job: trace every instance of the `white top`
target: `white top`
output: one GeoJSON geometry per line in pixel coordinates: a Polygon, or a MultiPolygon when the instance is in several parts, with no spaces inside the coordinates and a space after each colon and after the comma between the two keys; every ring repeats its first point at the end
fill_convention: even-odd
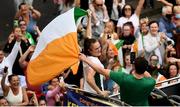
{"type": "Polygon", "coordinates": [[[11,52],[8,56],[3,58],[3,60],[0,64],[0,73],[2,73],[5,66],[9,67],[8,68],[8,75],[11,75],[12,73],[12,68],[18,53],[20,45],[20,42],[16,42],[11,52]]]}
{"type": "MultiPolygon", "coordinates": [[[[12,68],[18,53],[20,45],[20,42],[16,42],[11,52],[8,56],[3,58],[3,60],[0,64],[0,81],[2,78],[2,73],[5,71],[3,71],[5,66],[9,67],[8,68],[8,75],[11,75],[12,73],[12,68]]],[[[2,89],[0,84],[0,95],[2,95],[2,89]]],[[[6,77],[5,83],[8,84],[8,80],[6,77]]]]}
{"type": "MultiPolygon", "coordinates": [[[[159,58],[159,63],[162,64],[163,62],[164,57],[164,53],[165,49],[164,44],[161,45],[161,49],[160,47],[157,46],[159,46],[160,36],[160,31],[156,36],[152,36],[149,32],[146,36],[142,37],[144,38],[144,48],[146,52],[146,58],[149,59],[150,55],[154,52],[159,58]]],[[[167,37],[166,43],[168,41],[172,41],[173,45],[174,43],[174,41],[167,37]]]]}
{"type": "Polygon", "coordinates": [[[14,95],[10,87],[9,90],[8,95],[5,97],[11,106],[12,105],[19,103],[22,103],[23,101],[23,94],[22,89],[23,88],[19,87],[19,93],[16,95],[14,95]]]}
{"type": "MultiPolygon", "coordinates": [[[[91,66],[87,65],[89,64],[83,63],[83,67],[84,77],[84,90],[92,93],[98,93],[93,89],[91,87],[87,82],[87,78],[86,76],[87,74],[87,69],[91,66]]],[[[94,63],[98,65],[99,65],[99,66],[104,68],[104,66],[97,57],[90,56],[86,57],[94,63]]],[[[100,75],[101,83],[102,90],[104,90],[103,81],[103,77],[104,76],[100,75]]]]}
{"type": "Polygon", "coordinates": [[[139,17],[134,13],[130,18],[122,17],[120,17],[118,21],[117,26],[118,27],[122,28],[124,23],[128,22],[132,22],[135,29],[134,30],[135,32],[138,28],[139,24],[139,17]]]}

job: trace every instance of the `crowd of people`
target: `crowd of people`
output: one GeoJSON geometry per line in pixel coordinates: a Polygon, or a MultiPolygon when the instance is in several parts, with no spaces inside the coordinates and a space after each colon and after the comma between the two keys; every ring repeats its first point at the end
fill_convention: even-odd
{"type": "Polygon", "coordinates": [[[180,81],[180,80],[173,81],[156,85],[156,83],[172,78],[180,76],[180,0],[174,0],[170,1],[162,0],[156,0],[163,4],[161,17],[155,20],[150,20],[151,17],[141,18],[142,8],[154,8],[153,0],[138,0],[138,3],[136,7],[129,4],[124,0],[58,0],[54,0],[54,3],[59,6],[58,14],[62,14],[70,9],[74,7],[80,7],[88,11],[88,15],[83,18],[77,30],[78,36],[78,42],[82,50],[79,56],[80,62],[77,75],[73,75],[70,68],[66,70],[60,75],[45,83],[40,86],[30,86],[26,81],[26,69],[37,44],[41,32],[37,24],[38,19],[41,17],[41,13],[30,5],[24,2],[20,3],[17,10],[14,20],[14,26],[13,30],[9,35],[6,43],[4,47],[0,47],[0,71],[1,75],[0,102],[0,106],[25,106],[29,105],[34,106],[63,106],[64,96],[66,92],[66,84],[73,84],[87,92],[98,94],[107,97],[107,96],[120,93],[121,100],[131,105],[144,106],[148,105],[148,97],[154,88],[180,81]]]}

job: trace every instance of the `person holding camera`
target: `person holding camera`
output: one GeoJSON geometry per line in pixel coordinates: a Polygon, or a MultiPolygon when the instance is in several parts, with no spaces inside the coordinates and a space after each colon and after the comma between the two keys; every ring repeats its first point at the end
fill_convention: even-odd
{"type": "Polygon", "coordinates": [[[28,32],[34,36],[35,32],[34,26],[36,26],[37,20],[41,17],[41,13],[37,10],[25,3],[21,3],[19,6],[19,11],[16,13],[15,18],[15,19],[20,20],[24,20],[26,22],[27,26],[27,32],[28,32]]]}
{"type": "MultiPolygon", "coordinates": [[[[157,55],[153,54],[152,56],[151,54],[150,61],[148,68],[148,71],[151,75],[156,81],[156,82],[160,82],[161,81],[166,80],[166,71],[163,67],[163,66],[159,64],[159,57],[157,55]]],[[[157,85],[157,86],[161,86],[162,85],[157,85]]],[[[165,84],[161,84],[163,85],[165,84]]]]}
{"type": "MultiPolygon", "coordinates": [[[[8,76],[9,75],[13,74],[12,73],[12,71],[13,65],[18,54],[20,45],[20,39],[21,41],[20,37],[17,37],[14,45],[12,48],[12,50],[10,54],[6,57],[5,58],[5,53],[3,49],[1,47],[0,50],[0,72],[1,76],[0,74],[0,80],[1,80],[3,72],[5,71],[3,71],[5,67],[5,66],[9,68],[8,76]]],[[[1,95],[3,93],[1,92],[0,92],[1,95]]],[[[6,82],[7,84],[7,80],[6,78],[6,82]]],[[[1,87],[0,90],[1,91],[2,91],[1,87]]],[[[15,35],[11,35],[13,36],[15,35]]],[[[13,38],[15,37],[11,37],[13,38]]]]}

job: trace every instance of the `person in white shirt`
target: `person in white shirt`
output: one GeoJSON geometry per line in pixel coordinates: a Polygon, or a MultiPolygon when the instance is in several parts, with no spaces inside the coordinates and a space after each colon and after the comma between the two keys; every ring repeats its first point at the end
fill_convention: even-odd
{"type": "Polygon", "coordinates": [[[174,41],[169,38],[165,35],[166,34],[162,32],[158,32],[159,28],[158,22],[156,21],[152,21],[149,23],[149,27],[150,31],[145,37],[144,35],[144,42],[145,56],[148,60],[151,54],[152,55],[153,53],[159,57],[159,63],[162,65],[164,61],[165,48],[165,44],[167,44],[167,41],[171,41],[172,44],[174,44],[174,41]]]}
{"type": "MultiPolygon", "coordinates": [[[[83,64],[84,80],[84,90],[92,93],[96,93],[101,95],[106,96],[108,95],[108,91],[104,91],[103,81],[103,77],[91,68],[88,64],[84,63],[83,64]]],[[[86,54],[88,59],[90,60],[99,66],[101,66],[103,69],[104,67],[103,65],[98,58],[101,54],[101,47],[99,42],[95,39],[85,39],[84,44],[84,54],[86,54]]]]}
{"type": "MultiPolygon", "coordinates": [[[[20,44],[19,40],[17,40],[10,54],[9,54],[6,58],[4,53],[2,48],[1,50],[0,48],[0,74],[1,74],[5,71],[4,70],[5,66],[8,67],[8,72],[9,70],[8,75],[11,75],[12,73],[12,67],[14,63],[19,50],[20,44]]],[[[2,90],[0,86],[0,94],[2,94],[2,90]]],[[[2,75],[1,75],[0,76],[0,81],[2,79],[2,75]]],[[[7,84],[7,80],[6,78],[6,82],[7,84]]]]}
{"type": "Polygon", "coordinates": [[[136,31],[139,25],[139,17],[141,13],[142,8],[144,3],[144,0],[139,0],[139,2],[137,6],[135,12],[133,8],[130,4],[127,4],[123,7],[122,12],[122,17],[119,18],[117,25],[117,33],[120,34],[121,34],[121,30],[124,23],[128,22],[132,22],[135,29],[135,31],[136,31]]]}

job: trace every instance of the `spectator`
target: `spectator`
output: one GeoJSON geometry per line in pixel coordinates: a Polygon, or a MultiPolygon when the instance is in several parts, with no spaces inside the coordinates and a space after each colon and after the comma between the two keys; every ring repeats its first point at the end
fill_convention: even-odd
{"type": "Polygon", "coordinates": [[[151,75],[157,82],[165,80],[166,72],[163,67],[163,65],[162,67],[159,63],[159,57],[156,55],[154,54],[150,56],[150,62],[148,67],[148,71],[151,75]]]}
{"type": "Polygon", "coordinates": [[[165,48],[164,46],[166,42],[167,44],[167,41],[172,41],[172,44],[174,44],[174,41],[173,41],[169,38],[163,33],[162,32],[158,32],[159,28],[158,22],[156,21],[151,21],[149,24],[150,32],[145,36],[144,37],[144,43],[145,55],[146,59],[149,59],[150,55],[154,53],[159,57],[159,62],[161,65],[165,63],[162,62],[164,62],[165,52],[165,48]]]}
{"type": "Polygon", "coordinates": [[[134,29],[132,23],[130,22],[128,22],[124,24],[122,28],[122,36],[119,38],[122,40],[124,40],[122,48],[123,54],[123,56],[126,52],[130,52],[132,44],[133,44],[135,40],[134,33],[133,34],[134,29]]]}
{"type": "Polygon", "coordinates": [[[46,100],[42,98],[40,99],[39,100],[39,106],[44,107],[42,106],[47,106],[46,101],[46,100]]]}
{"type": "Polygon", "coordinates": [[[5,82],[6,77],[8,73],[8,71],[5,73],[4,71],[3,77],[1,81],[1,86],[3,90],[3,93],[5,97],[11,106],[24,106],[28,105],[28,101],[29,103],[27,95],[25,88],[20,87],[19,84],[19,77],[17,75],[13,75],[13,74],[9,76],[8,75],[8,80],[10,85],[6,85],[5,82]]]}
{"type": "Polygon", "coordinates": [[[148,18],[144,18],[140,19],[140,26],[138,30],[137,30],[135,34],[136,40],[138,43],[138,47],[139,45],[138,49],[137,56],[144,56],[145,54],[144,44],[144,40],[143,37],[148,34],[149,30],[148,26],[149,20],[148,18]],[[141,45],[141,49],[140,47],[141,45]]]}
{"type": "Polygon", "coordinates": [[[172,32],[174,32],[174,36],[173,37],[175,41],[175,48],[177,52],[177,57],[180,58],[180,47],[179,49],[180,45],[180,41],[179,43],[180,39],[180,35],[179,37],[180,33],[180,6],[174,6],[173,11],[175,15],[173,19],[176,26],[175,30],[172,32]]]}
{"type": "Polygon", "coordinates": [[[9,106],[8,102],[2,95],[0,98],[0,106],[9,106]]]}
{"type": "MultiPolygon", "coordinates": [[[[14,45],[12,50],[10,54],[6,57],[5,58],[5,53],[4,52],[1,48],[0,51],[0,73],[2,74],[3,73],[3,69],[6,67],[4,66],[8,67],[9,70],[8,75],[11,75],[12,73],[12,68],[18,53],[20,45],[20,38],[18,37],[17,36],[16,41],[15,45],[14,45]]],[[[6,78],[5,82],[7,83],[8,81],[6,78]]],[[[0,77],[0,81],[2,78],[3,77],[0,77]]],[[[2,91],[0,94],[2,95],[2,91]]],[[[1,88],[0,90],[2,90],[1,88]]]]}
{"type": "Polygon", "coordinates": [[[22,20],[24,20],[26,22],[27,26],[27,32],[28,32],[34,36],[35,34],[34,26],[36,26],[36,23],[39,18],[40,18],[41,14],[38,10],[35,9],[31,6],[29,6],[25,3],[21,3],[19,6],[19,10],[16,14],[15,19],[22,20]]]}
{"type": "Polygon", "coordinates": [[[95,37],[93,38],[98,38],[103,31],[104,26],[104,22],[106,22],[110,19],[109,18],[106,7],[104,4],[103,0],[93,0],[92,3],[89,4],[89,8],[92,12],[92,24],[93,22],[92,29],[92,35],[95,37]]]}
{"type": "Polygon", "coordinates": [[[38,106],[38,102],[35,92],[28,90],[27,93],[29,96],[28,95],[29,99],[29,104],[27,105],[32,106],[38,106]]]}
{"type": "Polygon", "coordinates": [[[26,86],[25,77],[21,75],[24,75],[24,73],[20,66],[18,61],[21,55],[27,50],[30,45],[30,44],[26,38],[24,38],[26,37],[22,35],[22,32],[20,27],[15,27],[12,34],[10,34],[10,38],[13,38],[11,39],[13,40],[9,39],[8,41],[5,45],[4,51],[7,53],[10,53],[12,49],[13,45],[14,46],[16,39],[16,38],[20,38],[20,43],[21,41],[18,54],[16,57],[15,62],[11,65],[13,65],[12,72],[14,74],[19,75],[21,83],[21,86],[26,86]]]}
{"type": "MultiPolygon", "coordinates": [[[[114,44],[110,42],[112,41],[109,41],[108,46],[106,52],[106,57],[105,55],[106,61],[106,63],[102,63],[105,65],[105,68],[114,70],[114,72],[119,65],[119,61],[117,61],[117,52],[114,50],[112,49],[114,49],[113,45],[114,44]]],[[[111,93],[109,94],[111,94],[115,93],[113,88],[116,88],[115,84],[113,80],[107,77],[105,77],[104,84],[104,89],[110,91],[111,93]]]]}
{"type": "Polygon", "coordinates": [[[140,19],[140,32],[144,35],[146,35],[148,33],[149,29],[148,30],[149,19],[147,17],[145,18],[140,19]]]}
{"type": "Polygon", "coordinates": [[[129,21],[132,22],[135,29],[135,31],[136,31],[139,25],[139,17],[141,13],[141,10],[143,6],[144,2],[144,0],[139,0],[139,2],[137,6],[135,12],[132,6],[128,4],[125,5],[122,10],[122,17],[119,18],[117,25],[117,32],[119,36],[122,32],[122,28],[124,23],[129,22],[129,21]]]}
{"type": "Polygon", "coordinates": [[[119,38],[116,32],[115,31],[115,27],[113,22],[111,21],[107,22],[105,24],[104,32],[102,33],[101,33],[100,37],[101,37],[107,40],[108,39],[112,40],[110,41],[114,43],[118,40],[119,40],[119,38]]]}
{"type": "MultiPolygon", "coordinates": [[[[23,1],[24,3],[24,0],[14,0],[14,4],[16,12],[18,11],[18,7],[23,1]]],[[[29,5],[32,5],[33,4],[33,0],[25,0],[25,2],[29,5]]]]}
{"type": "Polygon", "coordinates": [[[167,37],[172,39],[173,37],[173,32],[172,32],[174,28],[175,30],[175,26],[173,22],[172,21],[172,7],[170,6],[163,6],[162,11],[162,16],[159,20],[159,30],[160,32],[164,32],[165,33],[167,37]]]}
{"type": "Polygon", "coordinates": [[[177,77],[179,73],[179,69],[177,63],[173,64],[170,64],[167,69],[167,77],[168,79],[171,78],[177,77]]]}
{"type": "Polygon", "coordinates": [[[24,20],[20,20],[22,21],[19,21],[19,25],[21,29],[23,36],[28,40],[31,45],[35,45],[35,43],[34,39],[33,39],[31,34],[25,30],[27,30],[27,25],[25,21],[24,20]]]}
{"type": "Polygon", "coordinates": [[[88,59],[84,54],[80,54],[79,59],[91,66],[95,71],[100,73],[107,77],[111,77],[109,78],[113,80],[120,86],[120,92],[121,100],[124,101],[129,104],[133,106],[148,106],[148,97],[153,89],[155,85],[155,80],[152,78],[151,78],[149,73],[145,72],[147,69],[148,63],[144,58],[140,57],[135,60],[135,68],[136,70],[131,74],[133,75],[126,74],[122,72],[122,69],[119,70],[119,72],[114,72],[107,69],[105,69],[97,65],[88,59]]]}
{"type": "Polygon", "coordinates": [[[124,63],[125,73],[130,74],[131,70],[132,72],[133,66],[131,63],[130,58],[130,53],[128,51],[126,54],[125,52],[124,59],[124,63]]]}
{"type": "MultiPolygon", "coordinates": [[[[96,93],[101,95],[106,96],[108,95],[108,92],[106,91],[104,91],[103,81],[103,77],[99,74],[94,71],[91,67],[84,63],[83,65],[84,77],[84,90],[92,93],[96,93]]],[[[84,53],[88,56],[87,58],[98,65],[99,66],[103,67],[104,68],[103,64],[102,64],[98,58],[99,56],[100,58],[101,52],[101,47],[99,42],[95,39],[86,39],[84,43],[84,53]]]]}
{"type": "Polygon", "coordinates": [[[30,45],[28,41],[25,37],[25,36],[22,35],[22,31],[20,27],[16,27],[12,30],[14,31],[9,35],[7,43],[5,45],[4,49],[3,49],[5,53],[10,53],[16,41],[16,38],[20,38],[21,44],[21,53],[19,54],[22,54],[22,50],[24,52],[27,48],[28,46],[29,48],[29,44],[30,45]]]}
{"type": "Polygon", "coordinates": [[[112,21],[113,20],[115,23],[116,25],[118,20],[118,19],[121,15],[121,10],[123,6],[124,4],[125,6],[125,0],[105,0],[105,4],[107,8],[108,15],[112,21]],[[122,1],[121,2],[121,3],[118,2],[122,1]]]}
{"type": "Polygon", "coordinates": [[[177,54],[175,48],[173,48],[172,44],[168,44],[166,47],[166,49],[165,56],[166,54],[165,58],[166,64],[174,63],[177,58],[177,54]]]}
{"type": "MultiPolygon", "coordinates": [[[[48,87],[49,89],[46,95],[47,106],[56,106],[56,103],[57,99],[55,98],[60,98],[60,96],[63,96],[64,92],[63,93],[59,93],[63,91],[60,90],[64,90],[65,92],[64,85],[61,86],[59,85],[60,81],[59,83],[59,79],[60,78],[56,77],[54,78],[52,80],[51,79],[49,83],[50,83],[48,87]]],[[[60,106],[62,105],[57,105],[60,106]]],[[[64,84],[63,82],[62,84],[64,84]]]]}

